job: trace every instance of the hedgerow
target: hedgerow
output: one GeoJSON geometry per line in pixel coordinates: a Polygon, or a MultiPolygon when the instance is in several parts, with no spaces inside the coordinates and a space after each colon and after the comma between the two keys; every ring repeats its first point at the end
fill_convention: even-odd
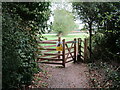
{"type": "Polygon", "coordinates": [[[37,3],[38,2],[33,2],[19,3],[21,2],[15,3],[11,2],[11,3],[4,2],[3,4],[2,2],[2,29],[3,33],[2,44],[2,75],[2,88],[3,90],[14,89],[22,88],[23,85],[28,86],[32,83],[33,78],[34,74],[38,72],[39,70],[38,65],[35,61],[37,60],[37,42],[36,37],[39,33],[39,36],[42,36],[42,33],[47,26],[47,23],[46,23],[49,18],[50,10],[49,12],[49,7],[50,3],[46,2],[41,3],[43,2],[37,3]]]}

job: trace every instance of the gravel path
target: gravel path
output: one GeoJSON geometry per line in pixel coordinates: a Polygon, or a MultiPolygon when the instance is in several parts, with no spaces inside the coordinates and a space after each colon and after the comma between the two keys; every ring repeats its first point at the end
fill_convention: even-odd
{"type": "Polygon", "coordinates": [[[53,66],[47,65],[46,71],[47,70],[49,74],[49,78],[47,80],[48,84],[48,88],[90,88],[88,80],[88,69],[86,65],[86,64],[81,63],[79,64],[78,64],[71,63],[67,64],[65,68],[60,67],[56,66],[53,66]]]}

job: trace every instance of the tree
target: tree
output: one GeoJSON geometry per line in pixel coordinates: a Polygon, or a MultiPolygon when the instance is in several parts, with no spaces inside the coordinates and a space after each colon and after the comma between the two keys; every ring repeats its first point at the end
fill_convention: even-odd
{"type": "Polygon", "coordinates": [[[120,29],[119,31],[120,27],[120,9],[119,5],[120,7],[120,2],[109,2],[105,3],[106,2],[102,3],[97,3],[97,6],[99,9],[98,19],[95,21],[99,27],[98,30],[100,32],[104,34],[104,38],[102,39],[104,39],[101,44],[102,48],[103,47],[102,49],[107,49],[105,50],[107,53],[111,53],[112,54],[108,57],[110,58],[111,56],[111,59],[115,58],[116,60],[119,56],[120,59],[119,54],[120,56],[120,51],[118,50],[120,47],[120,29]]]}
{"type": "Polygon", "coordinates": [[[54,12],[54,21],[52,25],[52,28],[54,32],[56,32],[59,36],[60,34],[65,35],[72,31],[76,29],[77,25],[75,24],[73,14],[70,12],[66,10],[63,9],[59,10],[61,9],[56,9],[54,12]]]}
{"type": "Polygon", "coordinates": [[[73,6],[74,11],[75,9],[75,13],[76,11],[78,15],[78,19],[79,17],[83,22],[87,24],[89,29],[90,40],[88,41],[90,41],[89,46],[90,56],[91,58],[91,51],[92,53],[91,47],[92,39],[91,41],[92,37],[92,26],[94,22],[96,19],[96,17],[98,13],[97,14],[98,10],[96,7],[96,3],[94,2],[88,2],[90,3],[84,2],[73,2],[72,4],[73,6]]]}
{"type": "Polygon", "coordinates": [[[37,63],[35,62],[37,59],[36,55],[38,54],[34,53],[37,51],[37,42],[36,37],[39,33],[41,37],[42,35],[42,33],[47,25],[48,24],[46,24],[49,17],[50,12],[49,9],[50,3],[46,2],[39,2],[41,3],[33,2],[29,2],[19,3],[21,2],[15,3],[11,2],[7,3],[8,2],[3,2],[2,5],[2,26],[3,34],[2,41],[3,39],[2,46],[2,75],[2,90],[10,90],[8,89],[14,90],[22,87],[22,85],[30,85],[32,82],[34,74],[38,72],[39,70],[37,63]]]}
{"type": "MultiPolygon", "coordinates": [[[[98,28],[98,30],[100,30],[104,32],[105,34],[106,32],[104,31],[108,31],[107,32],[112,30],[112,32],[115,32],[116,28],[118,32],[119,26],[119,21],[120,23],[119,14],[119,8],[120,10],[119,5],[120,5],[119,2],[80,2],[82,3],[78,2],[73,2],[73,6],[74,10],[76,10],[77,13],[79,18],[85,23],[87,23],[88,27],[89,27],[90,41],[89,45],[90,49],[90,58],[91,56],[91,52],[92,52],[91,48],[92,40],[91,41],[92,37],[92,30],[93,24],[96,24],[98,28]]],[[[113,41],[115,42],[115,40],[110,40],[113,41]]]]}

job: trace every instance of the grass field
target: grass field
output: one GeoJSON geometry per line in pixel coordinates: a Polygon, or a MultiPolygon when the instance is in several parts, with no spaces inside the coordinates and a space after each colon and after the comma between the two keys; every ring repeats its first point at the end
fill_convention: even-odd
{"type": "MultiPolygon", "coordinates": [[[[67,41],[75,40],[73,39],[75,38],[81,38],[83,41],[83,39],[88,37],[90,35],[81,33],[79,34],[69,34],[65,36],[63,36],[62,35],[61,40],[64,39],[67,41]]],[[[58,37],[54,34],[43,34],[44,37],[48,39],[46,40],[51,40],[58,39],[58,37]]]]}
{"type": "MultiPolygon", "coordinates": [[[[83,33],[78,33],[76,34],[69,34],[65,36],[63,36],[62,35],[61,40],[64,39],[66,40],[64,41],[71,41],[75,39],[73,38],[81,38],[83,41],[85,37],[86,38],[90,35],[83,33]]],[[[57,39],[59,38],[55,35],[57,34],[43,34],[43,36],[48,40],[52,40],[57,39]]],[[[42,46],[48,46],[50,44],[42,44],[42,46]]],[[[44,38],[43,41],[45,40],[44,38]]],[[[54,48],[56,47],[51,47],[54,48]]],[[[52,44],[51,43],[51,45],[52,45],[52,44]]],[[[69,44],[68,45],[69,47],[69,44]]],[[[82,43],[82,45],[83,45],[83,44],[82,43]]]]}
{"type": "MultiPolygon", "coordinates": [[[[71,41],[75,39],[73,38],[81,38],[83,41],[85,37],[86,38],[90,35],[83,33],[79,33],[81,34],[78,33],[76,34],[69,34],[65,36],[63,36],[62,35],[61,40],[64,39],[66,40],[64,41],[71,41]]],[[[48,40],[52,40],[57,39],[59,38],[55,35],[57,34],[43,34],[44,38],[46,38],[48,40]]],[[[56,44],[41,44],[39,45],[44,46],[54,45],[56,44]]],[[[50,53],[53,53],[57,51],[55,51],[50,51],[50,53]]],[[[71,46],[71,42],[70,44],[67,45],[70,46],[71,46]]],[[[83,43],[80,44],[83,46],[83,43]]],[[[50,47],[53,48],[57,48],[55,47],[50,47]]],[[[44,41],[45,39],[42,40],[44,41]]],[[[49,57],[49,56],[48,55],[48,57],[49,57]]]]}

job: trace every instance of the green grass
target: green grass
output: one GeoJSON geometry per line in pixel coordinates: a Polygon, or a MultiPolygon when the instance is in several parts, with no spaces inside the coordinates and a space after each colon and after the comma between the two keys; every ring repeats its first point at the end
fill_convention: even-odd
{"type": "MultiPolygon", "coordinates": [[[[65,39],[65,41],[71,41],[75,39],[73,38],[81,38],[83,41],[85,37],[86,38],[90,35],[86,34],[72,34],[70,35],[63,36],[62,35],[61,40],[65,39]]],[[[50,35],[46,34],[43,34],[44,37],[48,39],[46,40],[52,40],[57,39],[59,38],[55,35],[49,34],[50,35]]],[[[46,46],[50,44],[48,44],[43,44],[43,46],[46,46]]],[[[83,47],[83,42],[82,45],[83,47]]],[[[52,44],[51,43],[51,45],[52,45],[52,44]]],[[[69,45],[69,44],[68,43],[68,45],[69,45]]],[[[54,47],[53,46],[53,48],[54,48],[54,47]]]]}
{"type": "MultiPolygon", "coordinates": [[[[88,37],[88,34],[77,34],[75,35],[74,33],[73,35],[69,35],[63,36],[62,35],[61,40],[64,39],[67,41],[75,40],[73,39],[75,38],[81,38],[83,41],[83,39],[88,37]]],[[[54,35],[50,34],[52,35],[48,34],[50,35],[44,34],[42,35],[46,38],[48,39],[46,40],[52,40],[57,39],[59,38],[55,35],[54,35]]]]}
{"type": "MultiPolygon", "coordinates": [[[[67,41],[71,41],[75,39],[73,38],[81,38],[83,41],[85,37],[86,38],[90,35],[86,34],[72,34],[70,35],[62,36],[61,38],[61,42],[64,38],[66,42],[67,41]]],[[[43,36],[48,40],[52,40],[57,39],[59,38],[55,35],[51,34],[43,34],[43,36]]],[[[43,46],[55,45],[56,44],[39,44],[43,46]]],[[[51,51],[48,53],[55,53],[57,51],[51,51]]],[[[83,46],[85,44],[82,43],[81,45],[83,46]]],[[[67,45],[70,46],[71,46],[71,42],[70,44],[67,45]]],[[[55,47],[50,47],[53,48],[57,48],[55,47]]],[[[45,40],[44,38],[43,41],[45,40]]]]}

